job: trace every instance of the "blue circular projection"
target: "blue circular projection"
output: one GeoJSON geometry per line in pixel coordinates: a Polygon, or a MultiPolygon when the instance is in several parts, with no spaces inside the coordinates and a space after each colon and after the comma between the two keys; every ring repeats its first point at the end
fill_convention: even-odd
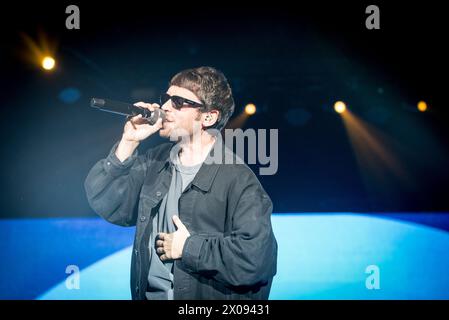
{"type": "MultiPolygon", "coordinates": [[[[278,272],[273,282],[270,299],[449,299],[449,256],[447,252],[449,245],[449,233],[441,230],[417,224],[368,215],[353,214],[277,214],[272,217],[273,228],[279,245],[278,260],[278,272]]],[[[42,299],[130,299],[129,284],[129,270],[131,255],[131,246],[102,258],[98,261],[82,269],[79,275],[79,289],[68,289],[66,283],[71,281],[70,277],[61,281],[37,298],[42,299]]],[[[114,238],[113,231],[108,237],[114,238]]]]}

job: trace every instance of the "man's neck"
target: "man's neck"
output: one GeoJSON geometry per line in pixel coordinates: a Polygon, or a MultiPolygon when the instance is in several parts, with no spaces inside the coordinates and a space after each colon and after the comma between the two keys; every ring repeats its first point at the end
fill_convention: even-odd
{"type": "Polygon", "coordinates": [[[187,166],[193,166],[203,162],[207,157],[215,142],[216,138],[204,131],[201,134],[190,138],[188,142],[182,143],[180,144],[181,149],[179,153],[179,158],[182,165],[187,166]]]}

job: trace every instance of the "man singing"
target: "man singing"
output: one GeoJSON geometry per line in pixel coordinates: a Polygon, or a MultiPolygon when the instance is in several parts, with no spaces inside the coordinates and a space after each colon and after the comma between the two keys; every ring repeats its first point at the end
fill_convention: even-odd
{"type": "Polygon", "coordinates": [[[140,115],[132,118],[126,123],[121,140],[115,144],[107,157],[96,163],[87,176],[85,183],[87,198],[93,210],[109,222],[123,226],[136,226],[131,268],[131,290],[133,299],[167,300],[176,299],[268,299],[273,278],[276,273],[277,247],[271,224],[272,202],[255,175],[248,166],[238,161],[224,161],[230,156],[233,160],[237,156],[221,142],[221,136],[213,133],[223,128],[234,111],[234,103],[230,86],[222,72],[210,67],[201,67],[180,72],[171,79],[168,90],[161,97],[161,105],[140,102],[135,105],[152,110],[161,107],[167,117],[150,126],[140,115]],[[161,136],[177,142],[167,142],[149,150],[143,155],[138,155],[138,144],[158,131],[161,136]]]}

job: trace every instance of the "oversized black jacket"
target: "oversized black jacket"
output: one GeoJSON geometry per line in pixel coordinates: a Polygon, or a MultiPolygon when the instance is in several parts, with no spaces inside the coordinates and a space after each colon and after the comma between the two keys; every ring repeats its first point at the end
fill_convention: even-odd
{"type": "MultiPolygon", "coordinates": [[[[277,251],[277,243],[273,233],[271,224],[272,202],[255,175],[246,164],[224,164],[225,156],[234,155],[228,148],[222,147],[222,163],[203,164],[192,182],[186,187],[179,200],[179,217],[191,234],[186,240],[181,259],[175,260],[174,267],[174,299],[268,299],[273,277],[276,273],[277,251]]],[[[123,226],[136,226],[131,268],[131,290],[133,299],[145,299],[145,295],[149,268],[149,236],[152,231],[150,222],[157,211],[161,201],[168,191],[172,175],[172,169],[169,154],[173,143],[165,143],[150,149],[143,155],[139,155],[137,151],[122,163],[115,155],[116,143],[107,157],[96,163],[90,171],[85,181],[85,189],[89,203],[95,212],[111,223],[123,226]]],[[[213,149],[208,157],[212,157],[214,153],[213,149]]]]}

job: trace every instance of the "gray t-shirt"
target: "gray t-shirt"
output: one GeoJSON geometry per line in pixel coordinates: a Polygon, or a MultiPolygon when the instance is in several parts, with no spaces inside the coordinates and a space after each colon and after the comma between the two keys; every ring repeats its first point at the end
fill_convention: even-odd
{"type": "Polygon", "coordinates": [[[172,216],[179,215],[178,208],[178,202],[182,193],[194,178],[203,163],[192,166],[185,166],[181,164],[177,154],[176,157],[172,162],[173,166],[172,179],[168,192],[164,197],[159,208],[158,212],[154,217],[152,223],[153,231],[150,237],[149,248],[150,250],[149,255],[150,265],[148,277],[148,283],[146,297],[149,300],[173,300],[173,261],[171,260],[162,262],[159,257],[156,251],[156,237],[159,232],[170,233],[175,232],[176,228],[173,223],[172,216]]]}

